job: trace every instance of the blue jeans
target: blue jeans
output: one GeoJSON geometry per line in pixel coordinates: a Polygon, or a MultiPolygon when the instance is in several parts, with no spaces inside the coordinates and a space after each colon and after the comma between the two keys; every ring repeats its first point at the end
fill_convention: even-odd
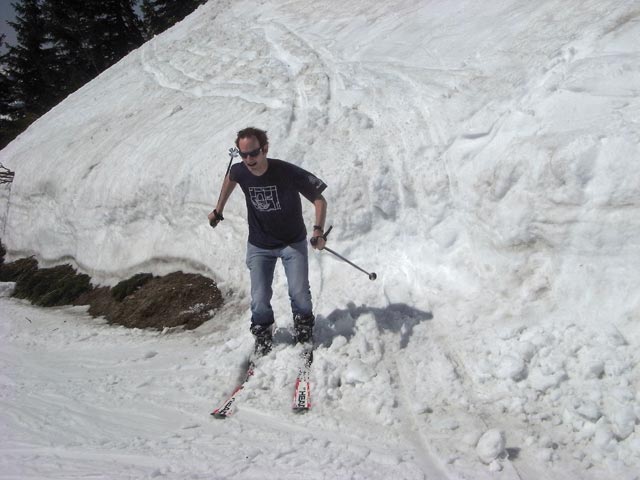
{"type": "Polygon", "coordinates": [[[306,316],[312,314],[312,303],[308,275],[308,253],[306,239],[300,242],[276,249],[263,249],[248,243],[247,250],[246,263],[250,271],[251,285],[251,301],[252,325],[270,325],[275,321],[271,305],[272,292],[272,285],[276,263],[278,258],[282,260],[287,280],[289,297],[293,316],[298,314],[306,316]]]}

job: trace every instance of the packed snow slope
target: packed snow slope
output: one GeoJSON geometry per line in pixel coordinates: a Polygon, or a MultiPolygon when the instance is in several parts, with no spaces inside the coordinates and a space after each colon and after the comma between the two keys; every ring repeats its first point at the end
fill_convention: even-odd
{"type": "MultiPolygon", "coordinates": [[[[10,193],[4,187],[3,238],[11,257],[35,254],[43,263],[72,262],[99,282],[109,284],[141,271],[163,273],[180,268],[213,276],[228,296],[227,307],[197,332],[166,337],[68,320],[54,335],[51,316],[25,323],[23,305],[3,299],[2,337],[12,347],[2,354],[2,427],[9,431],[0,445],[2,469],[13,477],[65,478],[64,471],[89,474],[93,462],[126,476],[227,476],[293,478],[303,471],[311,478],[636,478],[640,469],[640,168],[640,4],[616,0],[438,1],[211,1],[175,27],[153,39],[61,103],[0,152],[0,162],[17,172],[10,193]],[[255,376],[255,386],[235,421],[208,424],[206,411],[227,392],[251,343],[248,328],[248,278],[243,261],[247,231],[243,195],[235,191],[220,227],[212,231],[205,217],[215,204],[236,131],[251,124],[269,130],[270,156],[292,161],[325,180],[332,234],[328,245],[379,277],[374,281],[325,252],[311,254],[311,280],[318,321],[313,379],[315,410],[298,418],[287,412],[296,350],[280,345],[255,376]],[[98,351],[98,393],[71,359],[90,360],[98,351]],[[48,409],[69,400],[72,405],[62,419],[46,419],[48,409]],[[147,409],[161,408],[160,418],[135,418],[141,397],[147,409]],[[51,367],[70,368],[72,378],[56,377],[51,367]],[[47,402],[30,399],[29,389],[47,393],[47,402]],[[135,350],[154,349],[140,360],[135,350]],[[185,389],[184,404],[173,389],[185,389]]],[[[279,327],[290,326],[284,275],[277,273],[274,302],[279,327]]]]}

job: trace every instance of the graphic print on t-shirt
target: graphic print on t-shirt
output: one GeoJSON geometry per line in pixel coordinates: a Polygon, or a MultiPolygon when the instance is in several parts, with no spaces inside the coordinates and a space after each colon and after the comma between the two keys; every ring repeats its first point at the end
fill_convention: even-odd
{"type": "Polygon", "coordinates": [[[278,197],[277,186],[268,186],[266,187],[249,187],[250,199],[253,205],[258,211],[265,212],[277,210],[281,209],[280,203],[278,197]]]}

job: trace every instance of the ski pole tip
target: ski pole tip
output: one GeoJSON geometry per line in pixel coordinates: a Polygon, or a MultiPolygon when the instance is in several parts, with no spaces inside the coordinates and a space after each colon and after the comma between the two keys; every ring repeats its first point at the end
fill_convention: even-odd
{"type": "Polygon", "coordinates": [[[373,272],[369,274],[369,279],[372,280],[372,281],[377,279],[377,274],[374,272],[373,272]]]}

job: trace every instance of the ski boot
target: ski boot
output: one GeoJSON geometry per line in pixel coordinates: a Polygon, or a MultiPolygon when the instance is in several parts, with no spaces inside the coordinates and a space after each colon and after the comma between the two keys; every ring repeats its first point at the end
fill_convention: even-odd
{"type": "Polygon", "coordinates": [[[273,342],[272,335],[273,325],[256,325],[251,326],[250,330],[253,335],[255,339],[254,354],[257,356],[262,356],[266,355],[271,351],[273,342]]]}
{"type": "Polygon", "coordinates": [[[300,314],[296,314],[294,317],[294,326],[296,342],[299,343],[306,343],[312,341],[312,337],[313,329],[315,318],[313,314],[304,315],[300,314]]]}

